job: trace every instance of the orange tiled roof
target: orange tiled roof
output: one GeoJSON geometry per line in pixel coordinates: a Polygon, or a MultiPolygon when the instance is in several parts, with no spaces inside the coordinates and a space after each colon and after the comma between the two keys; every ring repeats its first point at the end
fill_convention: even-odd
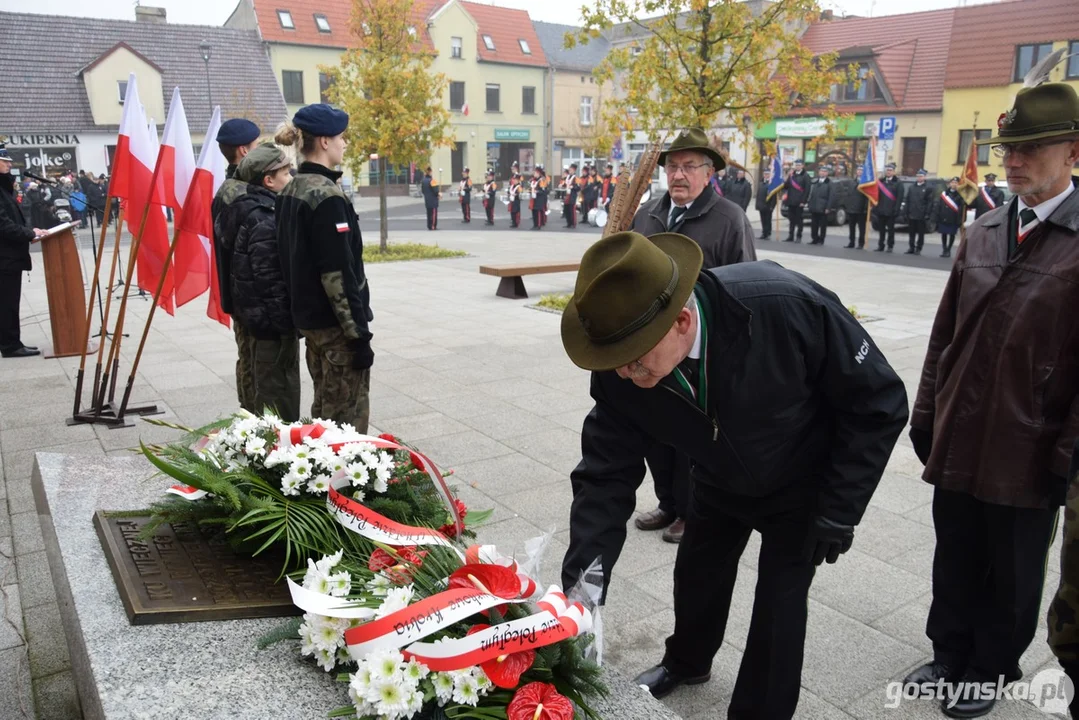
{"type": "Polygon", "coordinates": [[[1079,4],[1074,0],[1017,0],[1012,2],[973,6],[957,9],[953,32],[953,41],[944,87],[951,88],[997,86],[1011,84],[1015,66],[1015,49],[1018,45],[1079,39],[1079,4]]]}
{"type": "MultiPolygon", "coordinates": [[[[891,94],[898,111],[933,111],[942,108],[944,81],[944,69],[948,56],[955,10],[948,9],[873,18],[854,18],[816,23],[809,28],[802,39],[803,44],[815,53],[841,51],[851,48],[871,49],[879,72],[879,79],[891,94]]],[[[868,112],[879,111],[888,107],[884,102],[856,106],[844,104],[839,107],[846,112],[868,112]]],[[[1059,0],[1070,3],[1076,0],[1059,0]]]]}
{"type": "Polygon", "coordinates": [[[545,54],[527,11],[468,2],[459,3],[474,19],[478,27],[477,46],[477,56],[481,61],[505,63],[543,67],[547,66],[545,54]],[[487,50],[482,35],[489,35],[494,43],[495,51],[487,50]],[[532,52],[526,55],[518,42],[523,38],[532,52]]]}
{"type": "MultiPolygon", "coordinates": [[[[262,38],[268,42],[272,42],[340,48],[351,46],[350,29],[350,17],[352,6],[351,0],[252,0],[262,38]],[[282,27],[277,10],[289,11],[295,28],[290,30],[282,27]],[[325,15],[331,32],[321,32],[316,25],[315,15],[325,15]]],[[[416,0],[413,9],[414,24],[425,47],[430,50],[434,49],[426,24],[427,18],[446,0],[416,0]]]]}

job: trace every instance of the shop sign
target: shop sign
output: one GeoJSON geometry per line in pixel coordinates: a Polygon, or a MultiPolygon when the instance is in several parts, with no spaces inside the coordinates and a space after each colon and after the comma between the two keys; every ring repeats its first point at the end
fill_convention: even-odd
{"type": "Polygon", "coordinates": [[[530,129],[504,129],[496,128],[494,131],[494,139],[500,141],[528,141],[530,138],[530,129]]]}
{"type": "Polygon", "coordinates": [[[29,170],[38,174],[50,175],[63,174],[68,171],[77,172],[76,151],[74,147],[9,147],[9,152],[14,161],[14,166],[22,170],[29,170]]]}
{"type": "MultiPolygon", "coordinates": [[[[80,144],[77,134],[6,134],[8,147],[18,147],[67,146],[80,144]]],[[[4,137],[4,133],[0,133],[0,137],[4,137]]]]}

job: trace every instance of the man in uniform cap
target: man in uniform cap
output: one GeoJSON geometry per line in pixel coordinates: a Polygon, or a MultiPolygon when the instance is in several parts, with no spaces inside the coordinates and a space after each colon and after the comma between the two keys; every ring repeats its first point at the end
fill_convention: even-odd
{"type": "Polygon", "coordinates": [[[893,252],[895,236],[895,221],[900,207],[902,190],[899,180],[895,173],[896,169],[896,163],[888,163],[885,167],[885,177],[878,180],[878,202],[873,212],[878,217],[880,236],[877,252],[893,252]]]}
{"type": "MultiPolygon", "coordinates": [[[[1072,171],[1079,158],[1079,97],[1069,84],[1055,83],[1021,88],[1011,109],[999,116],[997,134],[976,144],[991,144],[1002,161],[1014,199],[976,219],[960,246],[934,322],[911,421],[910,439],[925,468],[923,479],[934,485],[933,514],[936,539],[933,573],[933,597],[925,630],[934,645],[933,661],[912,673],[906,681],[918,684],[959,683],[956,696],[942,710],[952,717],[976,718],[991,712],[997,695],[977,692],[985,684],[1005,685],[1023,676],[1019,660],[1038,630],[1047,556],[1067,486],[1067,474],[1079,428],[1079,321],[1079,203],[1072,171]]],[[[1050,644],[1067,670],[1079,664],[1079,573],[1075,572],[1079,542],[1079,486],[1068,489],[1061,586],[1049,616],[1050,644]]]]}
{"type": "Polygon", "coordinates": [[[975,213],[975,220],[988,212],[1001,206],[1004,202],[1004,194],[1001,188],[996,186],[997,175],[993,173],[987,173],[984,178],[984,183],[983,187],[979,189],[979,193],[974,203],[975,213]]]}
{"type": "Polygon", "coordinates": [[[437,229],[438,210],[440,197],[439,184],[433,177],[432,168],[428,165],[425,169],[425,175],[421,182],[421,192],[423,196],[425,204],[427,228],[430,232],[437,229]]]}
{"type": "Polygon", "coordinates": [[[582,426],[582,460],[573,472],[569,548],[563,567],[563,587],[572,587],[582,570],[599,557],[606,586],[621,549],[650,446],[671,443],[692,459],[693,495],[674,571],[675,626],[661,663],[636,678],[658,698],[682,685],[708,682],[714,657],[723,642],[740,558],[754,529],[762,538],[753,615],[727,718],[791,719],[798,703],[807,615],[807,596],[817,566],[846,552],[908,415],[905,387],[866,332],[835,294],[806,277],[770,262],[741,263],[702,271],[701,247],[684,235],[625,232],[604,238],[585,251],[573,295],[561,319],[562,342],[572,362],[591,372],[591,394],[596,403],[582,426]]]}
{"type": "Polygon", "coordinates": [[[905,254],[920,255],[924,245],[924,241],[927,224],[933,212],[935,195],[932,189],[926,182],[927,170],[919,169],[916,174],[916,183],[908,188],[906,195],[906,207],[908,224],[909,248],[905,254]]]}
{"type": "Polygon", "coordinates": [[[801,242],[803,230],[803,211],[807,204],[810,190],[810,178],[804,168],[804,161],[799,158],[794,161],[793,169],[786,179],[783,186],[784,204],[788,209],[789,235],[785,242],[801,242]]]}
{"type": "Polygon", "coordinates": [[[11,170],[14,161],[4,145],[0,143],[0,355],[5,358],[35,356],[41,354],[37,347],[23,345],[21,341],[19,309],[21,298],[22,274],[31,270],[30,242],[45,234],[45,230],[28,227],[21,208],[15,197],[15,180],[11,170]]]}
{"type": "Polygon", "coordinates": [[[459,200],[462,210],[462,223],[470,223],[471,215],[471,196],[473,188],[473,184],[470,178],[470,168],[464,167],[462,173],[462,177],[459,184],[459,200]]]}
{"type": "Polygon", "coordinates": [[[817,176],[812,183],[807,203],[811,216],[811,244],[821,245],[825,243],[827,227],[827,213],[831,203],[832,185],[828,177],[831,169],[829,165],[820,165],[817,170],[817,176]]]}

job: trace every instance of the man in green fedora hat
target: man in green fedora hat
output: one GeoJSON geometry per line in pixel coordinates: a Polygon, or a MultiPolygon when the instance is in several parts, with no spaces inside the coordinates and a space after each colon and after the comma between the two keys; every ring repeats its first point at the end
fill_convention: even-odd
{"type": "MultiPolygon", "coordinates": [[[[920,685],[957,682],[961,691],[941,707],[950,717],[980,717],[992,711],[996,698],[976,691],[987,683],[1006,684],[1023,676],[1019,661],[1038,629],[1047,555],[1065,495],[1069,463],[1079,428],[1079,277],[1079,198],[1072,173],[1079,156],[1079,97],[1069,84],[1051,83],[1020,89],[1012,107],[998,117],[998,133],[978,144],[990,144],[1003,165],[1008,187],[1017,197],[976,219],[959,250],[934,322],[911,421],[910,439],[925,468],[923,478],[934,486],[933,514],[936,539],[933,573],[933,598],[925,630],[933,645],[933,660],[909,675],[906,682],[920,685]]],[[[1067,528],[1061,592],[1053,606],[1049,638],[1065,665],[1079,661],[1079,573],[1069,572],[1069,550],[1079,553],[1079,529],[1073,521],[1067,528]]],[[[1079,510],[1079,495],[1072,493],[1073,510],[1079,510]]]]}
{"type": "Polygon", "coordinates": [[[636,678],[659,698],[683,684],[705,683],[724,636],[740,558],[754,529],[763,535],[752,623],[728,717],[793,718],[798,701],[807,615],[807,594],[817,566],[846,552],[908,415],[904,384],[837,296],[811,280],[770,262],[741,263],[703,271],[700,247],[686,236],[665,232],[649,237],[626,231],[600,240],[584,253],[572,298],[562,317],[561,336],[569,358],[591,372],[591,393],[595,401],[582,429],[582,459],[571,475],[573,494],[569,548],[563,563],[563,587],[571,587],[598,559],[606,589],[623,546],[650,447],[669,444],[692,459],[692,498],[674,572],[675,629],[661,663],[636,678]]]}
{"type": "MultiPolygon", "coordinates": [[[[727,166],[724,157],[712,147],[705,132],[697,127],[682,131],[668,149],[659,155],[658,164],[665,169],[669,191],[640,209],[635,215],[631,230],[647,235],[671,231],[686,235],[700,245],[706,268],[756,260],[752,229],[743,208],[710,189],[712,175],[727,166]]],[[[676,543],[681,541],[689,499],[689,460],[669,447],[657,445],[647,458],[658,501],[658,507],[637,517],[634,525],[641,530],[650,531],[663,529],[663,540],[676,543]]]]}

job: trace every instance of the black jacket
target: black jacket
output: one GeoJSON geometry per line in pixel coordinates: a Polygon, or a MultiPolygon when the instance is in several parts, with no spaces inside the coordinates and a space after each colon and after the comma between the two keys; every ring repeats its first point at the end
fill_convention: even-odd
{"type": "Polygon", "coordinates": [[[735,179],[729,181],[724,189],[726,198],[738,205],[744,210],[748,207],[752,194],[752,186],[746,179],[741,180],[735,179]]]}
{"type": "Polygon", "coordinates": [[[885,217],[893,217],[897,215],[902,198],[902,189],[898,177],[893,176],[891,179],[884,177],[879,179],[880,186],[878,189],[878,202],[874,211],[880,216],[885,217]],[[885,189],[894,196],[894,200],[888,197],[885,189]]]}
{"type": "Polygon", "coordinates": [[[425,175],[421,183],[421,190],[425,203],[425,209],[433,209],[439,207],[439,197],[438,186],[430,175],[425,175]]]}
{"type": "Polygon", "coordinates": [[[220,303],[223,311],[231,315],[233,311],[231,272],[231,266],[232,254],[222,246],[216,230],[220,217],[228,206],[238,197],[246,191],[246,184],[234,177],[237,166],[229,164],[226,171],[226,179],[218,190],[211,204],[211,214],[212,224],[215,229],[214,246],[214,257],[217,274],[220,303]]]}
{"type": "Polygon", "coordinates": [[[734,263],[756,260],[755,248],[753,244],[754,233],[746,215],[737,205],[713,192],[707,186],[673,227],[667,226],[671,204],[669,192],[647,204],[636,212],[631,229],[647,236],[664,232],[678,232],[691,238],[699,244],[704,256],[704,267],[717,267],[734,263]]]}
{"type": "Polygon", "coordinates": [[[848,194],[845,205],[849,220],[853,221],[859,216],[864,223],[867,209],[868,199],[861,191],[854,187],[848,194]]]}
{"type": "Polygon", "coordinates": [[[905,386],[866,332],[835,294],[804,276],[767,261],[733,265],[701,272],[696,289],[707,320],[707,415],[668,376],[654,389],[642,389],[610,372],[592,373],[590,390],[596,404],[586,418],[582,429],[582,459],[571,475],[573,494],[570,546],[563,565],[563,582],[573,581],[599,555],[607,580],[620,554],[645,470],[644,456],[655,443],[670,445],[691,458],[693,483],[737,500],[769,503],[773,495],[808,485],[816,489],[812,513],[841,524],[856,525],[865,511],[908,416],[905,386]]]}
{"type": "Polygon", "coordinates": [[[958,209],[953,209],[942,197],[937,200],[936,207],[936,216],[938,225],[942,224],[951,227],[958,228],[965,220],[967,207],[962,197],[957,190],[952,191],[949,187],[944,192],[951,201],[956,205],[958,209]]]}
{"type": "Polygon", "coordinates": [[[769,214],[773,213],[779,197],[782,191],[778,191],[770,198],[768,198],[769,188],[768,190],[769,183],[762,180],[758,187],[755,202],[755,208],[759,211],[769,214]]]}
{"type": "Polygon", "coordinates": [[[226,252],[231,253],[231,293],[233,306],[232,317],[255,338],[272,339],[295,332],[291,314],[288,291],[282,270],[277,240],[277,229],[274,212],[275,194],[261,185],[248,184],[246,193],[238,197],[225,209],[215,225],[215,237],[226,252]]]}
{"type": "Polygon", "coordinates": [[[993,187],[987,187],[979,188],[979,193],[974,203],[975,215],[976,219],[988,212],[1005,204],[1005,197],[1002,189],[994,185],[993,187]],[[991,206],[986,200],[982,192],[988,194],[993,203],[991,206]]]}
{"type": "Polygon", "coordinates": [[[807,202],[808,197],[812,180],[804,170],[800,173],[793,173],[785,180],[784,187],[786,198],[784,205],[788,207],[795,207],[803,205],[807,202]]]}
{"type": "Polygon", "coordinates": [[[30,242],[35,238],[35,233],[26,223],[25,217],[15,195],[14,178],[11,174],[1,174],[0,179],[0,271],[14,272],[29,271],[32,267],[30,252],[30,242]]]}
{"type": "Polygon", "coordinates": [[[832,184],[829,178],[823,178],[823,182],[819,179],[815,179],[811,185],[808,202],[808,208],[811,213],[823,214],[827,212],[831,204],[832,184]]]}
{"type": "Polygon", "coordinates": [[[320,329],[341,326],[322,282],[323,275],[341,272],[349,311],[362,341],[369,342],[372,337],[367,325],[373,318],[370,306],[370,292],[364,270],[362,239],[355,211],[336,183],[342,174],[315,163],[305,162],[300,165],[297,175],[276,198],[277,237],[285,283],[289,293],[293,323],[297,329],[320,329]]]}
{"type": "Polygon", "coordinates": [[[926,220],[930,218],[933,208],[934,191],[927,182],[920,185],[912,185],[908,188],[906,200],[906,210],[908,220],[926,220]]]}

